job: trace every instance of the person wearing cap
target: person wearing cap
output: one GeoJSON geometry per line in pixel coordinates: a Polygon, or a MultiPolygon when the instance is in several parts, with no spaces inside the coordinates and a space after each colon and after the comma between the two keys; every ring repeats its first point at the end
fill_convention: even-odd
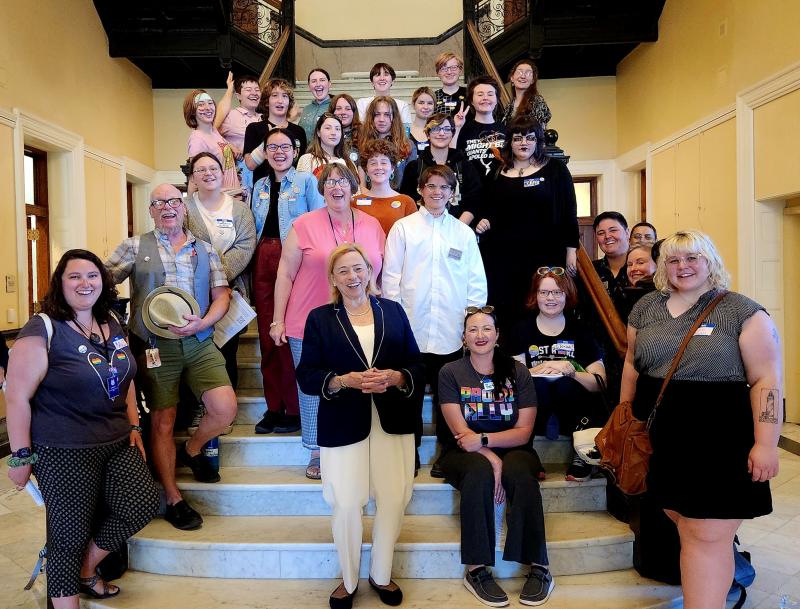
{"type": "Polygon", "coordinates": [[[140,369],[137,385],[142,389],[151,417],[151,445],[153,464],[166,493],[166,520],[178,529],[191,530],[202,526],[202,518],[182,497],[176,483],[175,461],[190,468],[196,480],[202,482],[218,482],[219,474],[202,454],[202,448],[211,439],[221,434],[234,419],[237,408],[236,397],[225,369],[225,361],[212,339],[214,324],[226,314],[230,301],[228,282],[221,260],[211,245],[196,238],[184,225],[186,210],[180,191],[171,184],[161,184],[151,192],[150,213],[155,225],[154,231],[126,239],[115,250],[105,264],[116,284],[131,278],[131,298],[130,344],[140,369]],[[206,406],[206,413],[193,436],[176,450],[173,434],[181,378],[206,406]]]}

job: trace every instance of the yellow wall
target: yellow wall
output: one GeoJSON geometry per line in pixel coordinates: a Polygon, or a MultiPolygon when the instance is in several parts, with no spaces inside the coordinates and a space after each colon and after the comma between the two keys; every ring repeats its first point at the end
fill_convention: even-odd
{"type": "MultiPolygon", "coordinates": [[[[800,250],[800,215],[785,215],[783,226],[783,256],[785,296],[784,308],[787,313],[784,317],[784,333],[783,340],[785,359],[785,391],[787,420],[796,422],[800,421],[800,362],[800,343],[797,339],[800,335],[800,316],[796,315],[800,308],[800,292],[797,288],[800,284],[800,259],[797,254],[800,250]]],[[[789,206],[800,209],[800,198],[788,201],[789,206]]]]}
{"type": "Polygon", "coordinates": [[[800,145],[800,89],[754,109],[753,122],[755,145],[755,188],[756,198],[761,200],[786,197],[800,192],[800,145]]]}
{"type": "Polygon", "coordinates": [[[17,293],[6,293],[5,284],[5,276],[12,273],[16,276],[17,271],[15,262],[17,258],[16,247],[16,240],[11,237],[15,234],[16,218],[13,202],[15,198],[14,185],[14,168],[12,155],[3,153],[12,149],[13,145],[13,129],[0,123],[0,226],[4,227],[4,238],[0,239],[0,330],[11,328],[18,325],[6,323],[6,313],[8,309],[17,309],[17,293]]]}
{"type": "MultiPolygon", "coordinates": [[[[424,37],[435,37],[462,20],[462,0],[456,0],[370,0],[352,0],[337,3],[318,0],[297,0],[295,5],[296,25],[324,40],[337,40],[424,37]]],[[[385,58],[387,62],[392,63],[392,58],[385,58]]]]}
{"type": "Polygon", "coordinates": [[[800,20],[800,2],[793,0],[667,0],[659,22],[659,41],[642,44],[619,64],[617,72],[618,152],[623,153],[647,141],[655,142],[734,102],[737,92],[800,60],[800,38],[795,30],[800,20]]]}
{"type": "Polygon", "coordinates": [[[695,228],[709,234],[720,252],[726,267],[733,276],[735,288],[738,261],[736,197],[736,138],[735,121],[731,119],[654,154],[652,168],[652,198],[648,208],[652,210],[651,220],[661,234],[666,235],[679,228],[684,229],[695,228]]]}

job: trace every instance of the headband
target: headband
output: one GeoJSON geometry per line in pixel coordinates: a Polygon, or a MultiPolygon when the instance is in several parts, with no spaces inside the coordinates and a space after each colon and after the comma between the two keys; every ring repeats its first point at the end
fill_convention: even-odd
{"type": "Polygon", "coordinates": [[[198,94],[194,97],[194,104],[197,105],[202,101],[214,103],[213,99],[207,92],[203,92],[198,94]]]}

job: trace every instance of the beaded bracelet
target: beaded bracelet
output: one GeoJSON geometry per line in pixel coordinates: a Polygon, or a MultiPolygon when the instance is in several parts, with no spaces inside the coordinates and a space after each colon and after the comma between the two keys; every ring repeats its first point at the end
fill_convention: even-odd
{"type": "Polygon", "coordinates": [[[141,426],[132,424],[131,426],[130,424],[130,431],[136,431],[140,433],[141,435],[143,432],[143,430],[141,426]]]}
{"type": "Polygon", "coordinates": [[[12,468],[35,464],[38,460],[38,455],[35,453],[31,453],[27,456],[22,457],[13,455],[8,458],[7,462],[8,466],[12,468]]]}

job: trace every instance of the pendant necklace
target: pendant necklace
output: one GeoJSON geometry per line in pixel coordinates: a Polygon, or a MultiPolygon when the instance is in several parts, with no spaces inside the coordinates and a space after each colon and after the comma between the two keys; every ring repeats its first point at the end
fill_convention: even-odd
{"type": "MultiPolygon", "coordinates": [[[[94,326],[94,317],[92,316],[89,329],[85,326],[75,317],[73,320],[79,328],[84,336],[91,342],[97,344],[105,344],[105,340],[101,336],[94,332],[92,330],[94,326]]],[[[100,328],[101,333],[103,328],[100,328]]]]}
{"type": "MultiPolygon", "coordinates": [[[[337,237],[333,222],[329,211],[326,210],[327,212],[331,229],[337,247],[340,243],[337,237]]],[[[354,213],[352,208],[350,208],[351,213],[352,231],[353,243],[355,243],[355,226],[354,213]]],[[[342,237],[343,243],[348,241],[344,238],[346,235],[346,231],[342,237]]]]}

